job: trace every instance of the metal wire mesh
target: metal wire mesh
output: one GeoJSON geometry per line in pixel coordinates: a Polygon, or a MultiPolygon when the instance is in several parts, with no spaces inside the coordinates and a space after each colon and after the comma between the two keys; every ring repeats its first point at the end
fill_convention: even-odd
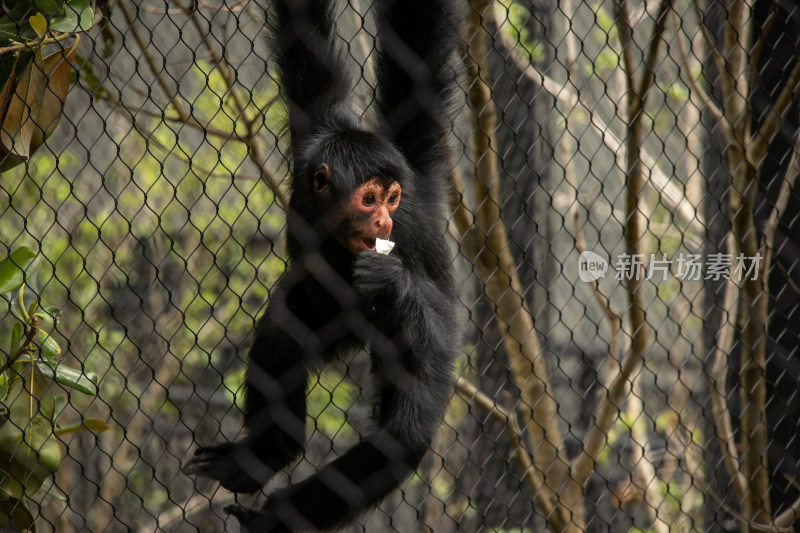
{"type": "MultiPolygon", "coordinates": [[[[746,2],[473,0],[461,32],[464,73],[459,77],[452,133],[450,244],[461,291],[462,353],[447,414],[419,470],[375,510],[359,518],[347,531],[694,531],[783,530],[800,525],[800,327],[799,111],[800,77],[800,8],[788,0],[746,2]]],[[[3,358],[0,446],[0,527],[46,531],[239,531],[239,524],[221,509],[234,501],[256,507],[264,495],[236,497],[213,482],[183,475],[180,468],[198,444],[240,436],[244,361],[254,325],[286,264],[287,149],[282,130],[285,113],[263,35],[262,6],[247,0],[74,2],[3,2],[3,30],[15,35],[1,51],[2,93],[0,227],[0,288],[8,291],[0,310],[0,352],[3,358]],[[54,33],[37,30],[37,12],[54,33]],[[35,84],[25,72],[43,72],[35,84]]],[[[276,485],[304,478],[355,444],[371,427],[368,356],[324,367],[308,384],[309,438],[301,459],[277,476],[276,485]]],[[[360,75],[355,100],[366,118],[374,111],[376,28],[371,0],[343,0],[336,5],[336,25],[351,68],[360,75]]]]}

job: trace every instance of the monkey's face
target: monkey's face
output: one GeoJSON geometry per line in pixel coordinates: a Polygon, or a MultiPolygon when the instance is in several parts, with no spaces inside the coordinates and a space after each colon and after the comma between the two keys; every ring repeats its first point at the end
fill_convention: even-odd
{"type": "Polygon", "coordinates": [[[313,185],[318,205],[322,211],[321,218],[328,231],[353,254],[375,249],[376,239],[389,240],[393,223],[391,217],[399,205],[401,193],[401,187],[395,179],[384,177],[373,177],[368,179],[344,198],[334,199],[332,193],[332,178],[331,171],[327,164],[321,164],[314,173],[313,185]]]}
{"type": "Polygon", "coordinates": [[[401,188],[398,181],[374,178],[356,188],[349,200],[349,205],[345,210],[345,218],[350,220],[340,220],[347,225],[347,232],[345,245],[351,252],[356,253],[369,250],[374,250],[377,237],[388,241],[392,228],[392,215],[399,205],[401,193],[401,188]]]}

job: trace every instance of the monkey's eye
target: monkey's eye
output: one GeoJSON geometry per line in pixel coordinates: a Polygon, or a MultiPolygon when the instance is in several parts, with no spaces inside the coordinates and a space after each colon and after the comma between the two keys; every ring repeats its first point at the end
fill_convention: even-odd
{"type": "Polygon", "coordinates": [[[397,196],[396,194],[392,194],[389,199],[388,202],[390,205],[393,205],[397,203],[397,196]]]}
{"type": "Polygon", "coordinates": [[[362,197],[362,201],[363,205],[370,206],[375,204],[375,196],[372,194],[367,194],[362,197]]]}

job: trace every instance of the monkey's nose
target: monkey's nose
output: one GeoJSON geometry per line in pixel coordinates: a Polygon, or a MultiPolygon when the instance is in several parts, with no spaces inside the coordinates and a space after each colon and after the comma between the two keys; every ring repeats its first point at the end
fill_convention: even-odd
{"type": "Polygon", "coordinates": [[[380,216],[376,217],[375,226],[376,224],[376,232],[382,235],[387,236],[391,233],[393,223],[391,218],[387,212],[380,216]]]}

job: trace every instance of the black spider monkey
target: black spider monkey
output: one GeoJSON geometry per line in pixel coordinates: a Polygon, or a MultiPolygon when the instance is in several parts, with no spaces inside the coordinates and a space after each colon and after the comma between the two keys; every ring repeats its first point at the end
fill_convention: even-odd
{"type": "Polygon", "coordinates": [[[452,362],[459,347],[460,333],[456,317],[457,295],[451,272],[451,256],[445,241],[446,222],[443,213],[448,171],[448,112],[456,75],[455,60],[460,24],[459,4],[450,0],[377,0],[380,52],[377,62],[377,132],[366,131],[352,108],[353,87],[345,61],[336,47],[332,0],[274,0],[267,14],[282,87],[289,109],[289,126],[293,155],[293,176],[287,235],[289,263],[257,325],[246,376],[245,426],[249,432],[242,441],[200,447],[183,471],[209,477],[235,492],[254,492],[299,455],[305,442],[306,390],[309,368],[368,346],[377,387],[377,429],[350,450],[306,480],[271,493],[261,511],[235,506],[226,507],[250,531],[287,531],[337,528],[356,518],[360,512],[376,504],[416,468],[429,447],[452,391],[452,362]],[[374,252],[376,239],[391,236],[397,246],[388,256],[374,252]]]}

